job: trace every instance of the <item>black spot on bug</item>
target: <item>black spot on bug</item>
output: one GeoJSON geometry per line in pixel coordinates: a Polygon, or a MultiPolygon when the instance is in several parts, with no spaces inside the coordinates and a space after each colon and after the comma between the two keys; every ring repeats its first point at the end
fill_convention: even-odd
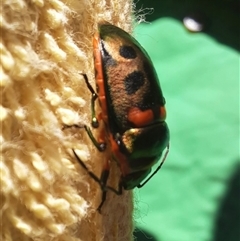
{"type": "Polygon", "coordinates": [[[128,95],[134,94],[135,92],[143,86],[144,82],[144,74],[140,71],[135,71],[131,73],[124,79],[125,89],[128,95]]]}
{"type": "Polygon", "coordinates": [[[137,57],[137,54],[133,47],[129,46],[128,46],[122,45],[124,46],[121,46],[119,50],[119,54],[123,57],[127,59],[133,59],[137,57]]]}

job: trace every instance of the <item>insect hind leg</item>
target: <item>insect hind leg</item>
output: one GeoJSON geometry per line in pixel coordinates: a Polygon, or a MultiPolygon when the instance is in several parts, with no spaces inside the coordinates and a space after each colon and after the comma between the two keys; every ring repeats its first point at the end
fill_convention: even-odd
{"type": "Polygon", "coordinates": [[[118,190],[114,189],[113,187],[107,186],[107,181],[109,177],[109,170],[110,168],[108,162],[106,162],[102,171],[101,176],[99,179],[93,172],[89,170],[85,164],[78,156],[74,150],[73,148],[72,150],[73,152],[75,157],[81,166],[86,170],[90,177],[100,185],[102,192],[102,199],[100,204],[97,209],[98,212],[101,213],[101,209],[106,199],[106,195],[108,190],[112,191],[113,192],[118,195],[121,195],[122,193],[122,185],[120,181],[118,190]]]}
{"type": "Polygon", "coordinates": [[[100,184],[98,185],[101,185],[101,181],[94,173],[90,171],[81,159],[79,158],[74,149],[72,149],[73,152],[75,157],[80,165],[86,170],[89,175],[93,179],[98,183],[100,184]]]}

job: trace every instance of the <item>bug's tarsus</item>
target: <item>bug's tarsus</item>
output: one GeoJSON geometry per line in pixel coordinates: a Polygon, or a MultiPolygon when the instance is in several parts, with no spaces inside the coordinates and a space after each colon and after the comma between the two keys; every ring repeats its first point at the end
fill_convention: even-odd
{"type": "Polygon", "coordinates": [[[101,215],[101,209],[103,205],[106,200],[106,191],[103,191],[102,189],[102,200],[100,204],[97,209],[97,210],[101,215]]]}
{"type": "Polygon", "coordinates": [[[97,94],[89,82],[87,75],[85,73],[81,73],[81,74],[84,78],[86,84],[88,88],[94,97],[97,99],[98,95],[97,94]]]}
{"type": "Polygon", "coordinates": [[[141,188],[156,174],[159,170],[160,170],[166,159],[169,152],[170,144],[168,144],[167,147],[166,152],[165,152],[161,162],[154,172],[142,183],[141,183],[136,187],[141,188]]]}

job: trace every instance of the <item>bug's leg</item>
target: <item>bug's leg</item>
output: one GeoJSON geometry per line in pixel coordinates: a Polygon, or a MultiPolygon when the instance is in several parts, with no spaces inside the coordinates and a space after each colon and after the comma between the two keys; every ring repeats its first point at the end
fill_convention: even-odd
{"type": "Polygon", "coordinates": [[[101,174],[100,180],[100,184],[102,192],[102,198],[101,202],[98,207],[97,209],[99,213],[101,213],[101,209],[106,199],[107,190],[106,187],[107,181],[109,177],[109,172],[110,166],[109,168],[109,163],[110,162],[106,161],[101,174]]]}
{"type": "Polygon", "coordinates": [[[100,214],[101,210],[101,209],[106,199],[106,195],[107,189],[111,189],[110,188],[106,188],[106,184],[109,176],[109,165],[107,161],[106,163],[103,170],[100,178],[97,177],[94,173],[90,171],[84,163],[78,156],[74,150],[73,148],[72,150],[73,152],[75,157],[81,166],[86,170],[90,177],[94,179],[100,186],[102,191],[102,200],[100,204],[97,209],[100,214]]]}
{"type": "MultiPolygon", "coordinates": [[[[76,127],[77,128],[84,128],[88,135],[91,140],[98,150],[102,152],[103,151],[106,149],[105,136],[102,130],[101,133],[101,134],[98,141],[93,135],[91,130],[88,126],[84,125],[79,125],[75,124],[70,126],[68,125],[64,125],[63,129],[68,128],[76,127]]],[[[84,78],[86,84],[92,95],[91,102],[92,124],[92,127],[96,128],[99,127],[99,121],[101,118],[101,114],[99,114],[98,118],[96,117],[95,108],[95,102],[98,97],[97,93],[95,92],[93,88],[89,82],[88,78],[86,74],[81,74],[84,78]]]]}
{"type": "Polygon", "coordinates": [[[117,191],[115,188],[108,186],[106,186],[106,189],[111,191],[115,193],[117,195],[122,195],[122,188],[123,186],[121,180],[118,185],[119,185],[117,191]]]}
{"type": "Polygon", "coordinates": [[[82,74],[84,78],[86,84],[92,95],[91,101],[91,105],[92,121],[92,125],[95,129],[96,128],[99,126],[99,122],[97,118],[96,119],[95,106],[95,102],[98,97],[97,93],[95,91],[89,82],[88,78],[86,74],[82,74]]]}
{"type": "Polygon", "coordinates": [[[102,192],[102,200],[98,208],[97,209],[99,213],[101,213],[101,209],[106,199],[107,190],[109,190],[113,192],[118,195],[121,195],[122,193],[122,184],[120,181],[119,184],[118,190],[114,189],[113,187],[107,186],[107,181],[109,177],[110,168],[109,161],[106,161],[102,171],[100,179],[102,192]]]}
{"type": "Polygon", "coordinates": [[[119,182],[119,186],[118,190],[117,190],[112,187],[108,186],[106,186],[107,179],[108,181],[109,173],[109,169],[105,169],[105,171],[104,169],[101,175],[101,180],[102,186],[101,184],[102,194],[102,200],[100,204],[97,209],[98,212],[101,213],[101,209],[103,205],[106,200],[107,189],[108,190],[109,190],[113,192],[118,195],[121,195],[122,193],[122,186],[121,182],[119,182]]]}
{"type": "Polygon", "coordinates": [[[74,150],[73,148],[72,150],[73,152],[75,157],[80,165],[86,170],[90,177],[94,179],[98,184],[99,182],[99,185],[101,185],[101,181],[100,180],[94,173],[90,171],[84,163],[78,156],[74,150]]]}
{"type": "Polygon", "coordinates": [[[103,138],[100,138],[99,141],[97,140],[96,139],[93,135],[92,131],[91,130],[88,126],[84,125],[84,127],[89,137],[97,149],[101,152],[105,151],[106,147],[106,143],[103,140],[103,138]]]}
{"type": "Polygon", "coordinates": [[[74,150],[73,148],[72,150],[73,152],[75,157],[81,166],[86,170],[90,177],[94,180],[100,185],[102,192],[102,199],[100,204],[97,209],[99,213],[101,213],[101,209],[106,199],[106,195],[108,190],[112,191],[113,192],[118,195],[121,195],[122,193],[122,184],[120,180],[119,185],[118,190],[117,190],[112,187],[106,185],[109,177],[109,173],[110,169],[109,162],[107,161],[104,166],[101,175],[101,177],[99,178],[91,171],[90,171],[84,163],[78,156],[74,150]]]}
{"type": "Polygon", "coordinates": [[[88,126],[84,125],[79,125],[76,124],[72,125],[65,125],[64,124],[63,129],[70,128],[74,128],[72,127],[79,128],[84,128],[88,135],[91,140],[97,149],[101,152],[105,151],[106,147],[106,144],[103,137],[101,135],[98,141],[97,139],[96,139],[93,134],[91,130],[88,126]]]}

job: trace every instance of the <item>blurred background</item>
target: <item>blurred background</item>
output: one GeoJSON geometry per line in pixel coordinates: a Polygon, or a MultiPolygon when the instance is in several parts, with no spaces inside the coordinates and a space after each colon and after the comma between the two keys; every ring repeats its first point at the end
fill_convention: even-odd
{"type": "Polygon", "coordinates": [[[141,189],[135,189],[135,221],[136,225],[135,236],[137,241],[240,241],[240,195],[239,118],[239,90],[240,8],[239,1],[235,0],[190,0],[137,0],[135,3],[137,7],[137,15],[144,14],[147,22],[139,25],[135,28],[134,36],[148,52],[156,68],[167,104],[167,122],[170,128],[171,140],[170,153],[162,169],[141,189]]]}

